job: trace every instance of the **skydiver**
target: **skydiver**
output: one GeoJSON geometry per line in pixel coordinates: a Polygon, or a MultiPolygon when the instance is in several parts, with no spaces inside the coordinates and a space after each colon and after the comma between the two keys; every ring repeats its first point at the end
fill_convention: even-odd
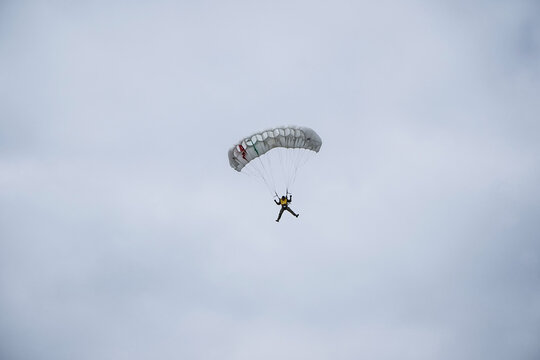
{"type": "Polygon", "coordinates": [[[289,198],[283,195],[279,201],[275,200],[274,201],[277,205],[281,205],[281,208],[277,219],[276,220],[278,223],[284,211],[286,210],[296,217],[300,215],[293,212],[291,208],[289,208],[288,204],[293,201],[292,200],[292,196],[291,194],[289,198]]]}

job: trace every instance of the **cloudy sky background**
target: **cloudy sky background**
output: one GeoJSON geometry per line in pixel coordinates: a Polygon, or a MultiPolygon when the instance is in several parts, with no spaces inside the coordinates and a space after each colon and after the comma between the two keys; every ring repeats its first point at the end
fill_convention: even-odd
{"type": "Polygon", "coordinates": [[[540,4],[536,1],[280,1],[207,1],[47,1],[2,1],[0,5],[0,355],[5,360],[202,359],[539,359],[540,351],[540,4]],[[302,214],[297,220],[286,214],[280,224],[273,222],[278,211],[263,185],[230,169],[226,152],[242,135],[286,123],[314,127],[323,139],[322,151],[303,168],[296,182],[294,209],[302,214]]]}

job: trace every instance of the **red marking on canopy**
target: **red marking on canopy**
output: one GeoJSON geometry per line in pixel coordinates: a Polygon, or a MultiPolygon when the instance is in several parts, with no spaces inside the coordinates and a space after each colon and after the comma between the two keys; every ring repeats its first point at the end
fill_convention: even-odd
{"type": "Polygon", "coordinates": [[[246,156],[246,151],[244,147],[240,144],[239,146],[238,144],[238,147],[242,155],[243,159],[247,161],[246,156]]]}

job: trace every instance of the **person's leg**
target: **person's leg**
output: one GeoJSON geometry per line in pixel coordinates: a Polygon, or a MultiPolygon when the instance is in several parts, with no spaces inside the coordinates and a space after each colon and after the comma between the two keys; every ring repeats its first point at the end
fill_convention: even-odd
{"type": "Polygon", "coordinates": [[[276,222],[280,222],[279,221],[285,209],[283,206],[280,210],[278,217],[276,221],[276,222]]]}
{"type": "Polygon", "coordinates": [[[298,217],[298,214],[294,213],[291,208],[287,207],[287,209],[290,213],[296,217],[298,217]]]}

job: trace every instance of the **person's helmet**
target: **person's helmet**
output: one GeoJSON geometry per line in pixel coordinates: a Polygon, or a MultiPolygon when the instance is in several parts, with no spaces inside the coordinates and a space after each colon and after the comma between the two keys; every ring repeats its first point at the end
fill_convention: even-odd
{"type": "Polygon", "coordinates": [[[285,200],[287,198],[284,196],[282,196],[281,199],[285,200]]]}

